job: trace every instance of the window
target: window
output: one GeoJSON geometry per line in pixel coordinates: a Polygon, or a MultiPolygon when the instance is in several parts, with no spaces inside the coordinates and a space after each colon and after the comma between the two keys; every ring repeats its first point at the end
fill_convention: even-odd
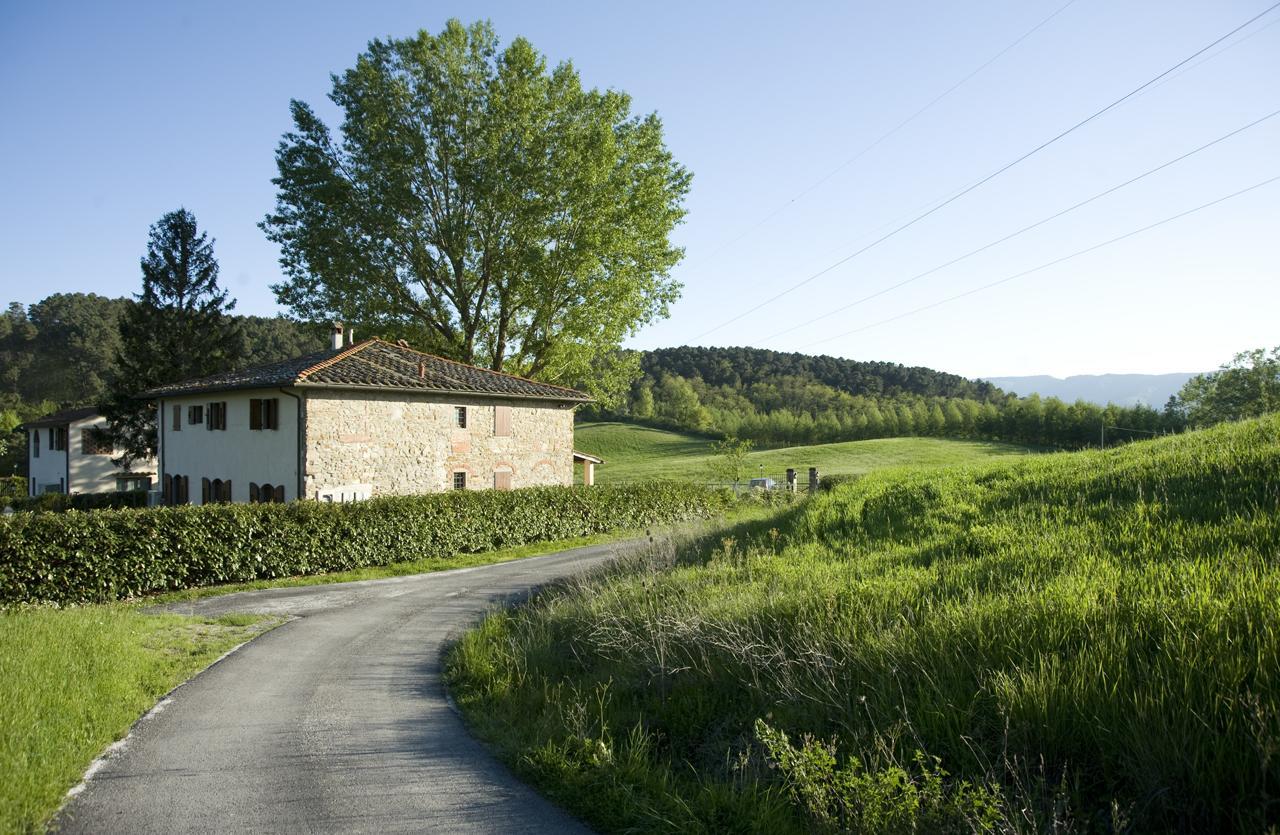
{"type": "Polygon", "coordinates": [[[201,482],[202,492],[202,504],[221,503],[231,503],[232,482],[228,480],[202,478],[201,482]]]}
{"type": "Polygon", "coordinates": [[[225,400],[218,402],[212,402],[207,405],[206,422],[206,428],[209,430],[226,430],[226,424],[227,404],[225,400]]]}
{"type": "Polygon", "coordinates": [[[178,475],[165,474],[163,482],[166,503],[173,505],[184,505],[189,503],[189,477],[178,475]]]}
{"type": "Polygon", "coordinates": [[[250,503],[284,503],[285,499],[283,485],[262,484],[250,483],[250,503]]]}
{"type": "Polygon", "coordinates": [[[506,491],[512,489],[512,471],[494,471],[494,489],[506,491]]]}
{"type": "Polygon", "coordinates": [[[455,408],[455,423],[458,428],[467,428],[467,407],[459,406],[455,408]]]}
{"type": "Polygon", "coordinates": [[[68,427],[50,427],[50,451],[65,451],[67,446],[68,427]]]}
{"type": "Polygon", "coordinates": [[[467,485],[466,486],[467,474],[463,471],[458,471],[453,474],[453,490],[465,490],[467,485]]]}
{"type": "Polygon", "coordinates": [[[250,430],[278,430],[278,406],[279,402],[278,398],[260,399],[250,399],[250,430]]]}
{"type": "Polygon", "coordinates": [[[193,405],[187,407],[188,419],[187,421],[189,425],[198,425],[204,423],[204,409],[203,405],[193,405]]]}
{"type": "Polygon", "coordinates": [[[38,429],[32,432],[33,444],[33,458],[39,458],[41,451],[40,433],[38,429]]]}
{"type": "Polygon", "coordinates": [[[151,486],[151,480],[149,476],[117,477],[117,490],[121,492],[138,491],[143,491],[150,490],[151,486]]]}
{"type": "Polygon", "coordinates": [[[172,405],[172,431],[181,431],[182,426],[181,415],[181,405],[172,405]]]}
{"type": "Polygon", "coordinates": [[[81,429],[81,455],[111,455],[114,451],[113,445],[103,431],[92,427],[81,429]]]}
{"type": "Polygon", "coordinates": [[[512,432],[512,412],[510,406],[500,405],[494,406],[494,436],[511,436],[512,432]]]}

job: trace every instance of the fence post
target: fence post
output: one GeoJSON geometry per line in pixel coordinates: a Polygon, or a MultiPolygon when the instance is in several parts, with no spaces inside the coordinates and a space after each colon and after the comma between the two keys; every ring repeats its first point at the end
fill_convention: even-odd
{"type": "Polygon", "coordinates": [[[815,495],[819,488],[819,476],[817,467],[809,467],[809,492],[815,495]]]}
{"type": "Polygon", "coordinates": [[[797,484],[797,474],[795,468],[788,468],[786,471],[786,480],[787,490],[792,493],[796,492],[797,484]]]}

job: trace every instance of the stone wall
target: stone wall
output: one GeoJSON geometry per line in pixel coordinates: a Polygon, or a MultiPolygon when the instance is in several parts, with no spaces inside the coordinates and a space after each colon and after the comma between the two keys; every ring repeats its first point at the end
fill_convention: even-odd
{"type": "Polygon", "coordinates": [[[455,472],[465,472],[467,489],[494,488],[496,473],[508,472],[512,488],[573,484],[573,407],[569,404],[491,398],[330,390],[305,392],[304,479],[308,499],[345,486],[367,489],[372,495],[413,494],[453,489],[455,472]],[[511,409],[510,436],[495,436],[495,410],[502,405],[511,409]],[[467,408],[467,428],[457,428],[455,408],[467,408]]]}

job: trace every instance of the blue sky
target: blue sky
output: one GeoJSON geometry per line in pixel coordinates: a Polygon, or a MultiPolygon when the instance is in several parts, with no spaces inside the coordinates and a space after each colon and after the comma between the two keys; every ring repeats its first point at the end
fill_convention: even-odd
{"type": "MultiPolygon", "coordinates": [[[[636,348],[684,344],[836,261],[1108,104],[1266,8],[1269,0],[1109,2],[1079,0],[900,131],[846,167],[840,165],[1064,5],[1067,0],[985,2],[532,4],[515,2],[6,4],[0,12],[0,155],[5,161],[0,216],[0,301],[33,302],[53,292],[135,293],[149,223],[182,204],[214,235],[224,283],[247,313],[273,314],[277,251],[255,225],[273,204],[274,148],[288,125],[289,98],[326,106],[330,74],[349,67],[370,38],[439,30],[448,18],[490,18],[503,40],[523,34],[554,62],[571,59],[588,85],[627,90],[639,111],[660,113],[672,153],[696,175],[678,240],[688,251],[676,274],[686,287],[671,316],[630,340],[636,348]]],[[[810,326],[768,337],[963,254],[1280,108],[1280,8],[1197,62],[884,243],[702,340],[924,365],[969,375],[1195,371],[1212,368],[1244,348],[1280,344],[1280,182],[1020,280],[877,327],[866,327],[1106,240],[1280,174],[1280,117],[1005,244],[810,326]]]]}

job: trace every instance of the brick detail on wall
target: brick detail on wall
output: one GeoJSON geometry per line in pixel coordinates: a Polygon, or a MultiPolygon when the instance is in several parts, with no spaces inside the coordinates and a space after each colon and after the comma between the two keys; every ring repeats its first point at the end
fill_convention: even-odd
{"type": "Polygon", "coordinates": [[[529,401],[505,401],[510,408],[508,435],[495,434],[497,415],[493,399],[344,391],[307,391],[304,451],[306,496],[333,485],[371,484],[375,495],[426,493],[452,489],[452,473],[458,469],[468,471],[468,489],[488,489],[495,486],[494,472],[511,471],[511,488],[541,485],[568,485],[573,483],[573,409],[567,405],[529,401]],[[455,421],[455,406],[468,406],[468,428],[459,431],[455,421]]]}

